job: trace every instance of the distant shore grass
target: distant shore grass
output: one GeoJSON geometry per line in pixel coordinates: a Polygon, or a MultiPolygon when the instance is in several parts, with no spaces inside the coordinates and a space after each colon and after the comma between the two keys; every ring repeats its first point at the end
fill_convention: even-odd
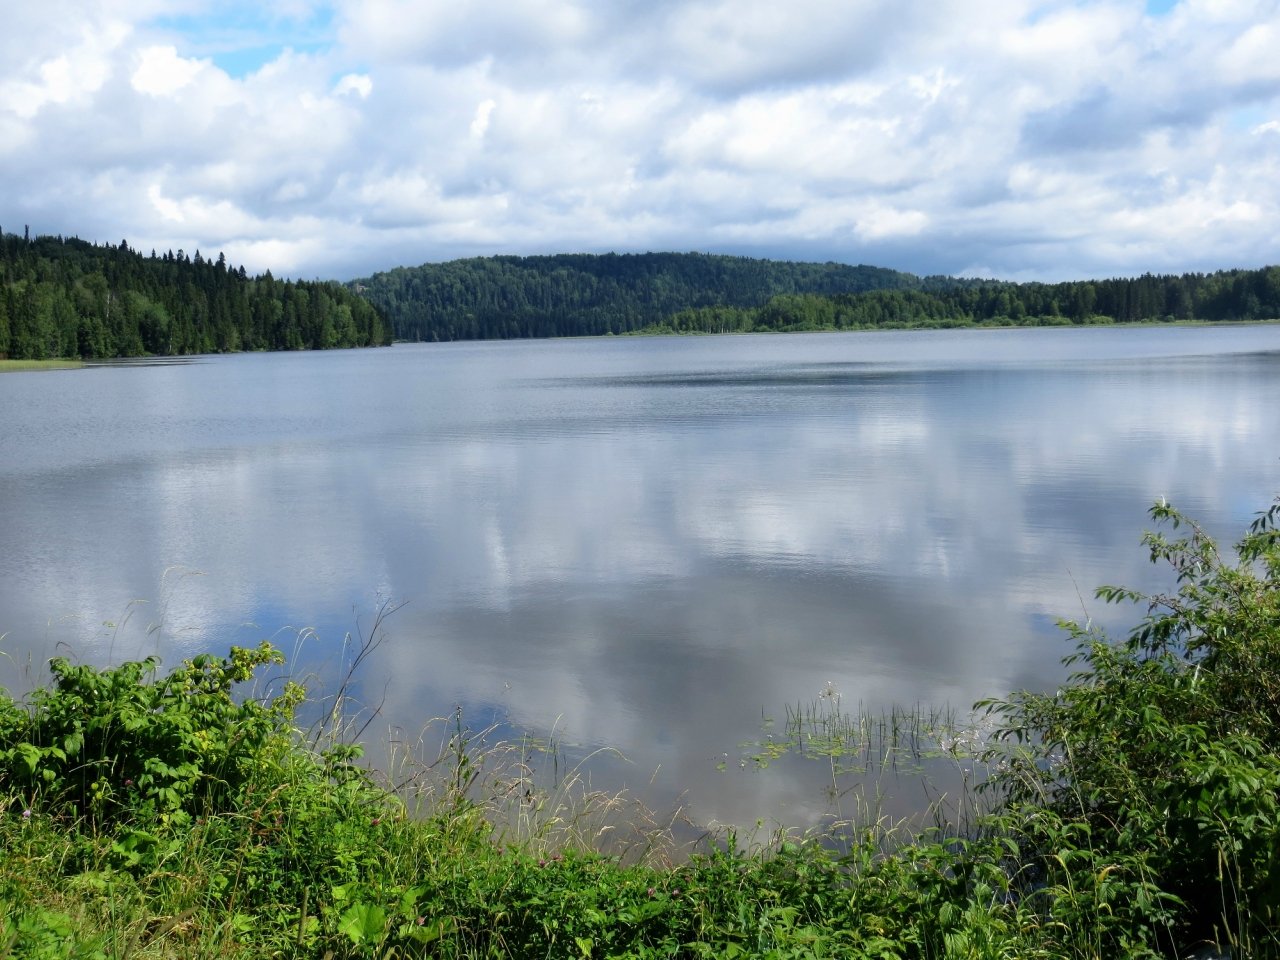
{"type": "Polygon", "coordinates": [[[1280,317],[1244,320],[1171,319],[1153,318],[1121,322],[1108,317],[1095,317],[1079,323],[1065,317],[1021,319],[997,318],[974,320],[921,321],[912,320],[892,321],[870,324],[826,325],[802,325],[778,327],[756,326],[710,330],[673,327],[668,320],[623,333],[619,336],[647,337],[652,336],[701,336],[771,334],[901,332],[948,330],[970,330],[974,331],[1039,329],[1043,328],[1087,330],[1101,328],[1190,328],[1280,325],[1280,317]]]}
{"type": "Polygon", "coordinates": [[[69,359],[31,360],[26,359],[20,360],[0,359],[0,373],[8,372],[77,369],[81,368],[85,365],[81,360],[69,359]]]}

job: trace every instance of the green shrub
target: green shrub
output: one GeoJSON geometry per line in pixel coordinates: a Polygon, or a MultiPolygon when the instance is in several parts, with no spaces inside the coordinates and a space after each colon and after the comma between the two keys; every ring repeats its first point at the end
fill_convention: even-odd
{"type": "Polygon", "coordinates": [[[105,669],[73,664],[62,658],[52,660],[53,687],[35,691],[25,712],[4,697],[0,706],[0,786],[46,809],[104,824],[126,814],[135,818],[184,823],[197,816],[235,808],[269,738],[287,729],[304,691],[290,683],[282,695],[266,703],[233,697],[234,686],[250,679],[258,666],[283,662],[283,656],[265,642],[255,650],[233,648],[228,658],[199,655],[161,679],[156,676],[158,660],[153,658],[105,669]]]}
{"type": "Polygon", "coordinates": [[[1183,951],[1200,942],[1232,943],[1256,956],[1279,953],[1280,889],[1280,542],[1280,501],[1256,520],[1230,560],[1206,533],[1164,502],[1152,509],[1154,520],[1189,533],[1173,540],[1154,532],[1144,538],[1153,562],[1166,562],[1176,575],[1177,592],[1153,596],[1105,586],[1097,594],[1109,602],[1135,601],[1146,605],[1146,615],[1124,642],[1114,643],[1088,627],[1066,623],[1077,644],[1074,675],[1052,695],[1022,694],[988,705],[1001,717],[1003,742],[1022,745],[1009,755],[990,755],[1008,765],[991,783],[1005,798],[1005,813],[1019,814],[1039,860],[1029,866],[1041,885],[1059,886],[1125,948],[1137,943],[1183,951]],[[1095,879],[1103,872],[1123,886],[1104,900],[1095,879]]]}

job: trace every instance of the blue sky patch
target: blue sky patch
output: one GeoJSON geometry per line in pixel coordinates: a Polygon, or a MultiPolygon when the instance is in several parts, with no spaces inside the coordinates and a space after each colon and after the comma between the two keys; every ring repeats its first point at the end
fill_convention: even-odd
{"type": "Polygon", "coordinates": [[[233,78],[243,78],[255,72],[265,65],[275,60],[287,49],[291,49],[296,53],[314,53],[322,51],[328,45],[319,43],[268,44],[254,47],[248,47],[211,53],[211,58],[217,66],[233,78]]]}
{"type": "Polygon", "coordinates": [[[1240,107],[1231,110],[1228,116],[1228,122],[1232,129],[1250,131],[1274,118],[1274,112],[1265,108],[1257,105],[1240,107]]]}
{"type": "Polygon", "coordinates": [[[232,77],[243,78],[274,60],[287,48],[299,53],[316,53],[327,49],[334,40],[334,14],[330,7],[322,5],[305,17],[282,17],[251,3],[237,3],[223,6],[215,13],[162,17],[151,22],[154,27],[173,34],[180,56],[208,58],[232,77]]]}

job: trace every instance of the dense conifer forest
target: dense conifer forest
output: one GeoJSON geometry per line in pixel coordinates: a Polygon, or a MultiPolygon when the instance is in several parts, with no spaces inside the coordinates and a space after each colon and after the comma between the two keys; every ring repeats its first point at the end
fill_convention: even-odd
{"type": "Polygon", "coordinates": [[[827,263],[784,262],[705,254],[650,253],[476,258],[398,268],[349,285],[381,309],[390,320],[397,337],[412,340],[508,339],[513,338],[621,334],[663,321],[682,310],[707,307],[756,307],[783,293],[843,294],[885,288],[915,288],[922,282],[914,276],[883,268],[827,263]]]}
{"type": "Polygon", "coordinates": [[[805,294],[775,296],[759,307],[706,307],[684,310],[645,330],[657,333],[701,333],[969,326],[974,325],[1038,325],[1142,322],[1270,320],[1280,318],[1280,266],[1253,270],[1235,270],[1212,273],[1091,280],[1053,284],[986,281],[956,281],[949,278],[924,278],[917,287],[828,296],[805,294]]]}
{"type": "Polygon", "coordinates": [[[145,256],[125,243],[99,245],[73,238],[0,234],[0,359],[30,360],[174,355],[251,350],[289,350],[378,345],[399,339],[424,341],[652,333],[700,333],[1155,321],[1280,319],[1280,267],[1044,284],[918,276],[879,267],[763,260],[708,254],[663,253],[473,258],[392,270],[346,284],[275,280],[269,272],[253,278],[224,259],[173,251],[145,256]]]}
{"type": "Polygon", "coordinates": [[[390,328],[372,305],[335,282],[279,282],[268,273],[253,278],[228,264],[222,254],[206,260],[198,250],[190,257],[182,250],[145,256],[126,245],[96,245],[78,239],[46,236],[33,238],[0,233],[0,358],[27,360],[177,355],[250,350],[314,349],[376,345],[390,342],[390,328]]]}
{"type": "Polygon", "coordinates": [[[1054,284],[918,276],[877,267],[771,261],[715,255],[667,254],[475,258],[392,270],[350,284],[384,311],[399,339],[440,340],[619,334],[638,331],[694,333],[957,326],[980,324],[1040,324],[1195,320],[1224,321],[1280,318],[1280,267],[1066,282],[1054,284]]]}

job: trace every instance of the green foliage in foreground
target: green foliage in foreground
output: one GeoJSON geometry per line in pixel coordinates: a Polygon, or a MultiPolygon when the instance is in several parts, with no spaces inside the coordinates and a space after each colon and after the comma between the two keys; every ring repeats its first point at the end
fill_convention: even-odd
{"type": "MultiPolygon", "coordinates": [[[[1147,538],[1153,559],[1170,564],[1178,580],[1175,593],[1149,598],[1106,587],[1102,597],[1147,603],[1149,613],[1121,644],[1074,625],[1076,674],[1054,694],[1021,694],[989,705],[1002,735],[988,751],[990,812],[971,825],[914,835],[868,824],[830,844],[818,835],[745,851],[730,834],[677,864],[605,854],[594,841],[542,829],[514,830],[501,809],[540,810],[544,798],[519,790],[517,781],[476,788],[482,761],[459,727],[433,790],[414,812],[355,763],[359,750],[333,740],[305,742],[293,726],[302,691],[288,684],[274,697],[237,697],[235,688],[280,658],[270,646],[195,659],[161,677],[153,660],[100,671],[54,660],[54,683],[22,704],[0,696],[0,957],[638,957],[832,957],[933,958],[1184,956],[1211,943],[1240,957],[1280,958],[1280,550],[1277,503],[1226,559],[1197,527],[1182,539],[1147,538]]],[[[1154,517],[1178,530],[1187,521],[1163,504],[1154,517]]]]}
{"type": "Polygon", "coordinates": [[[1046,860],[1066,856],[1040,824],[1071,828],[1147,892],[1144,897],[1113,906],[1108,921],[1149,942],[1179,947],[1200,940],[1231,940],[1248,956],[1280,956],[1280,536],[1280,500],[1237,545],[1235,562],[1224,559],[1213,540],[1164,502],[1155,506],[1153,517],[1175,530],[1187,525],[1190,534],[1174,540],[1155,532],[1145,537],[1153,562],[1166,562],[1176,575],[1177,592],[1150,598],[1122,588],[1104,587],[1097,592],[1104,600],[1145,602],[1149,613],[1125,642],[1117,645],[1077,623],[1066,624],[1077,641],[1072,680],[1053,695],[1020,694],[992,707],[1004,721],[1003,740],[1032,743],[1029,749],[1011,751],[1005,771],[995,779],[1006,811],[1026,817],[1030,836],[1046,860]]]}

